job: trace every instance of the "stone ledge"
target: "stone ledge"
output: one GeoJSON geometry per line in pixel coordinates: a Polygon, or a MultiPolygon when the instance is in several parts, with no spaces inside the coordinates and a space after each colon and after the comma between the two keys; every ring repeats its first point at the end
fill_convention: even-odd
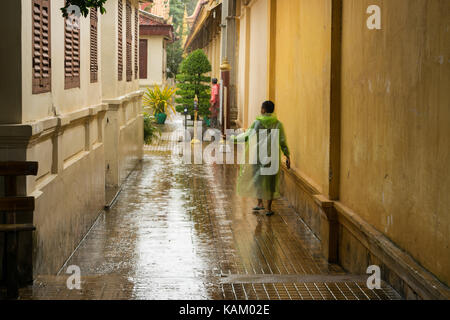
{"type": "Polygon", "coordinates": [[[319,186],[318,186],[308,178],[304,176],[304,175],[294,168],[292,168],[288,170],[284,162],[281,165],[282,169],[288,174],[292,177],[293,177],[297,184],[303,188],[308,194],[312,196],[315,195],[319,195],[321,194],[319,186]]]}
{"type": "MultiPolygon", "coordinates": [[[[340,227],[344,228],[369,252],[379,259],[392,272],[423,299],[450,299],[450,292],[449,288],[413,259],[409,254],[398,247],[382,233],[378,231],[351,210],[338,201],[333,201],[318,192],[316,188],[297,172],[287,169],[283,163],[282,168],[284,174],[289,176],[298,189],[297,194],[302,199],[297,210],[307,212],[313,215],[312,221],[317,221],[316,228],[311,229],[321,241],[322,253],[331,263],[341,261],[339,255],[340,245],[339,241],[340,227]],[[313,210],[301,207],[313,202],[318,209],[313,210]]],[[[309,227],[313,227],[304,219],[309,227]]]]}
{"type": "Polygon", "coordinates": [[[144,91],[142,90],[138,90],[133,92],[132,92],[122,96],[112,99],[107,99],[103,100],[103,103],[110,105],[119,105],[130,100],[134,98],[143,96],[144,95],[144,91]]]}
{"type": "Polygon", "coordinates": [[[76,111],[58,116],[41,119],[33,122],[21,124],[4,124],[0,125],[0,137],[17,137],[30,138],[41,134],[46,131],[65,126],[73,122],[89,116],[95,116],[100,112],[108,110],[108,105],[104,103],[98,105],[81,109],[76,111]]]}
{"type": "Polygon", "coordinates": [[[450,290],[433,275],[428,271],[417,263],[410,255],[398,247],[382,233],[378,231],[360,217],[350,209],[339,202],[334,202],[334,207],[337,211],[339,223],[344,227],[365,247],[384,263],[401,279],[424,299],[450,299],[450,290]]]}

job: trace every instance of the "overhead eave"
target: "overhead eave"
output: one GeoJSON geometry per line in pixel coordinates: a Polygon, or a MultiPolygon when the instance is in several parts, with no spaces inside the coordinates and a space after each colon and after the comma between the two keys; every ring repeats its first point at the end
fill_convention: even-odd
{"type": "Polygon", "coordinates": [[[193,25],[191,31],[188,36],[184,47],[185,52],[189,48],[193,41],[204,26],[204,24],[208,18],[211,14],[212,10],[222,4],[222,0],[203,0],[199,5],[198,13],[195,15],[193,25]]]}
{"type": "Polygon", "coordinates": [[[173,32],[173,26],[171,25],[141,25],[140,28],[140,35],[143,36],[164,36],[165,39],[169,41],[173,41],[174,37],[173,32]]]}

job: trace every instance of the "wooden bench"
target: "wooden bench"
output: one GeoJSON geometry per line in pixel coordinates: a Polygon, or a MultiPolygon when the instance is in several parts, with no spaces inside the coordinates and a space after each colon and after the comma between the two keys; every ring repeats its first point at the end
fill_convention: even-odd
{"type": "Polygon", "coordinates": [[[4,176],[4,197],[0,197],[0,214],[5,214],[7,217],[0,217],[0,221],[4,221],[6,223],[0,223],[0,233],[5,233],[5,246],[3,258],[3,279],[5,279],[8,298],[17,298],[19,286],[18,271],[18,233],[25,231],[35,231],[35,226],[31,223],[20,224],[16,223],[16,214],[20,214],[24,212],[34,212],[34,197],[18,196],[17,179],[20,176],[37,175],[38,166],[38,162],[0,162],[0,176],[4,176]]]}

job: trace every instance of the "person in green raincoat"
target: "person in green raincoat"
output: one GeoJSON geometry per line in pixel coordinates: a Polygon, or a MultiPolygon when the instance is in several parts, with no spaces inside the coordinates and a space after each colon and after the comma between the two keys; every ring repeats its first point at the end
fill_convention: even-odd
{"type": "Polygon", "coordinates": [[[266,215],[273,215],[272,206],[273,200],[280,197],[279,186],[279,181],[281,157],[281,151],[286,157],[286,166],[290,170],[290,155],[283,125],[274,114],[275,105],[272,101],[267,101],[262,104],[261,114],[247,131],[237,136],[232,136],[231,141],[238,144],[242,143],[245,144],[244,152],[240,152],[241,154],[239,161],[240,167],[237,185],[237,194],[243,197],[259,199],[257,205],[253,210],[256,211],[265,210],[263,200],[267,201],[267,208],[266,215]]]}

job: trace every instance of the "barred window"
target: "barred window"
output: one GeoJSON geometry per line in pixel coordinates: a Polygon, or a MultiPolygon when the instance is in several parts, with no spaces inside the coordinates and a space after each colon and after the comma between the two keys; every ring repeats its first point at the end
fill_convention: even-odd
{"type": "Polygon", "coordinates": [[[38,94],[52,91],[51,90],[51,57],[50,34],[50,0],[33,0],[32,3],[32,68],[32,94],[38,94]]]}

